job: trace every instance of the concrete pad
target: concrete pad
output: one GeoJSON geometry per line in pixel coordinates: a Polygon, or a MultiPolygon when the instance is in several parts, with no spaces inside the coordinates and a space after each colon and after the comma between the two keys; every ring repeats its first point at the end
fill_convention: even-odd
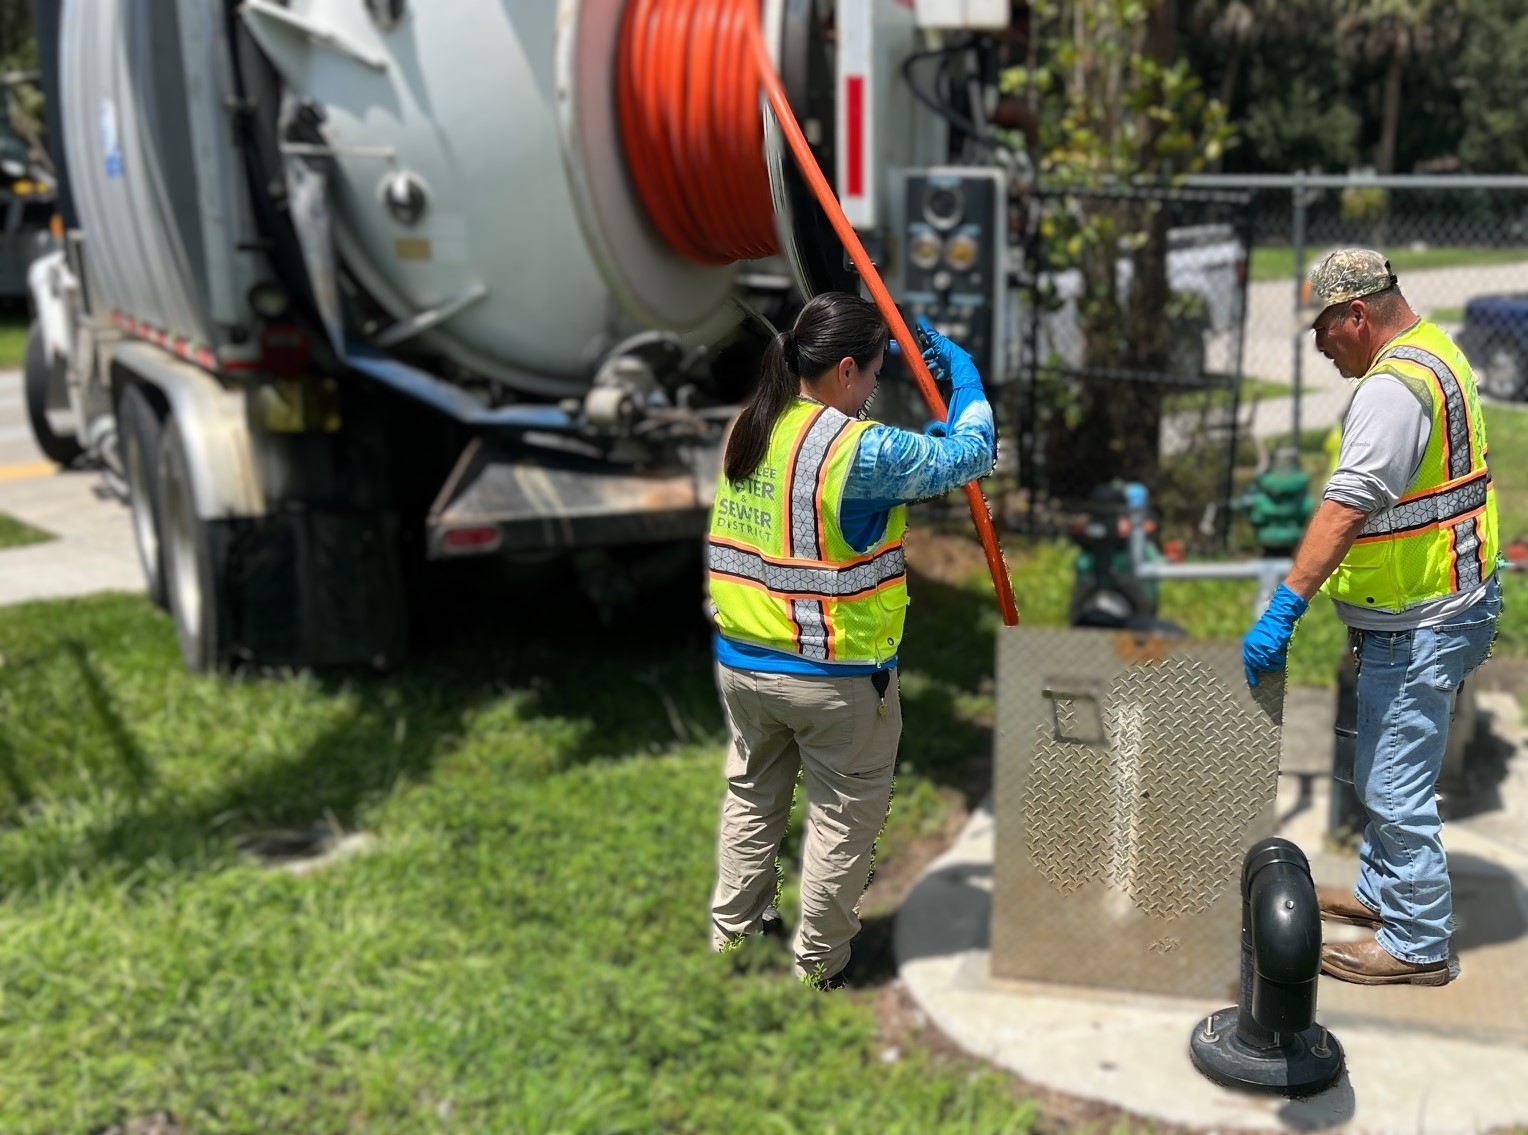
{"type": "Polygon", "coordinates": [[[100,474],[88,471],[59,473],[0,482],[0,511],[56,538],[50,542],[0,551],[0,605],[55,598],[68,598],[108,591],[142,593],[145,588],[127,506],[108,493],[100,474]]]}
{"type": "MultiPolygon", "coordinates": [[[[1189,1033],[1206,1015],[1235,1001],[1137,996],[1130,993],[990,979],[987,952],[995,821],[988,806],[977,811],[953,847],[931,865],[898,914],[894,940],[901,978],[926,1015],[960,1046],[1045,1088],[1114,1106],[1156,1122],[1207,1130],[1337,1129],[1367,1132],[1472,1133],[1528,1126],[1528,1005],[1524,983],[1528,958],[1528,769],[1520,709],[1510,695],[1483,692],[1478,697],[1503,755],[1500,779],[1472,801],[1457,802],[1444,834],[1456,880],[1461,978],[1442,989],[1356,987],[1322,977],[1317,1022],[1330,1028],[1346,1051],[1346,1069],[1333,1088],[1303,1101],[1231,1091],[1206,1080],[1189,1062],[1189,1033]]],[[[1319,882],[1349,883],[1356,874],[1356,860],[1325,848],[1328,795],[1320,780],[1302,805],[1298,775],[1282,776],[1278,812],[1287,819],[1280,831],[1307,851],[1319,882]]],[[[1332,700],[1307,692],[1286,705],[1286,755],[1323,732],[1330,750],[1332,700]]],[[[1327,925],[1328,938],[1365,932],[1327,925]]]]}
{"type": "Polygon", "coordinates": [[[22,377],[20,370],[0,370],[0,477],[11,467],[33,465],[42,459],[42,454],[36,447],[26,411],[22,377]]]}

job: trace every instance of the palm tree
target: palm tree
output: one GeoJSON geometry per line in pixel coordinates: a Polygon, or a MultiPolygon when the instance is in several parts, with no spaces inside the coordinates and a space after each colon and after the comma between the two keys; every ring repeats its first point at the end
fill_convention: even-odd
{"type": "Polygon", "coordinates": [[[1338,49],[1347,61],[1384,68],[1381,138],[1375,154],[1376,173],[1387,174],[1394,172],[1404,73],[1408,64],[1418,64],[1455,50],[1461,44],[1466,19],[1471,14],[1472,0],[1336,0],[1338,49]]]}
{"type": "Polygon", "coordinates": [[[1230,110],[1240,80],[1243,61],[1261,46],[1285,41],[1301,35],[1303,16],[1309,14],[1309,5],[1302,0],[1198,0],[1191,14],[1196,34],[1205,36],[1221,44],[1228,54],[1221,77],[1219,101],[1230,110]]]}

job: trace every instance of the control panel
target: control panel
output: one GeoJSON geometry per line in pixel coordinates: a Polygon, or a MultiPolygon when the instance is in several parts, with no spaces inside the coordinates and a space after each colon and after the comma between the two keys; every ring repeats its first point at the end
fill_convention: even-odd
{"type": "Polygon", "coordinates": [[[970,352],[988,386],[1006,378],[1006,350],[1003,338],[1006,286],[1007,203],[1006,176],[1002,170],[964,167],[892,170],[888,196],[891,212],[889,223],[894,248],[891,286],[896,300],[908,320],[924,314],[940,332],[970,352]]]}

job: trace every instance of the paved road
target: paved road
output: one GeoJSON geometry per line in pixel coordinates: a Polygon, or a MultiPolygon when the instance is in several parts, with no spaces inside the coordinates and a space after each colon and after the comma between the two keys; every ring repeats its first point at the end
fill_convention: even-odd
{"type": "MultiPolygon", "coordinates": [[[[1297,326],[1293,310],[1293,283],[1281,280],[1252,283],[1248,289],[1247,333],[1244,348],[1244,374],[1284,382],[1292,381],[1297,326]]],[[[1485,294],[1528,291],[1528,261],[1437,269],[1407,273],[1400,286],[1413,306],[1424,314],[1463,306],[1470,298],[1485,294]]],[[[1315,349],[1312,335],[1300,334],[1302,381],[1312,389],[1337,387],[1342,381],[1334,369],[1315,349]]]]}
{"type": "Polygon", "coordinates": [[[91,471],[61,472],[36,449],[26,417],[19,371],[0,371],[0,511],[57,537],[47,543],[0,551],[0,605],[46,598],[74,597],[105,591],[141,592],[144,587],[126,507],[106,492],[100,474],[91,471]]]}

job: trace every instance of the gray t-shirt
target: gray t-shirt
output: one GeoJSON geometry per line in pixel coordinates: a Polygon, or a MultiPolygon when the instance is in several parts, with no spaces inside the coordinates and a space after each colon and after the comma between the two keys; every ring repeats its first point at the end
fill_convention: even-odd
{"type": "MultiPolygon", "coordinates": [[[[1339,463],[1324,492],[1324,497],[1371,514],[1393,506],[1412,484],[1427,448],[1432,426],[1432,407],[1398,377],[1382,373],[1371,376],[1358,387],[1344,417],[1339,463]]],[[[1445,624],[1479,600],[1479,587],[1418,604],[1398,613],[1333,600],[1339,617],[1348,626],[1369,630],[1400,631],[1445,624]]]]}

